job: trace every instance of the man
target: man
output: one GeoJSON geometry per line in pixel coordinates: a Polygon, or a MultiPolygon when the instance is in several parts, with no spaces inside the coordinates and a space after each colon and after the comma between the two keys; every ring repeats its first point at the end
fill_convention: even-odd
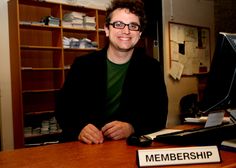
{"type": "Polygon", "coordinates": [[[168,101],[167,94],[162,72],[161,73],[159,62],[153,58],[147,56],[144,51],[135,47],[139,40],[146,22],[143,5],[141,1],[129,0],[113,0],[110,7],[107,10],[106,22],[104,27],[106,35],[109,39],[109,45],[102,50],[83,56],[76,58],[68,74],[63,87],[59,93],[56,108],[56,113],[57,119],[63,131],[64,140],[79,140],[88,144],[96,144],[103,143],[105,139],[109,139],[116,140],[126,138],[133,134],[141,135],[157,131],[165,127],[167,117],[168,105],[168,101]]]}

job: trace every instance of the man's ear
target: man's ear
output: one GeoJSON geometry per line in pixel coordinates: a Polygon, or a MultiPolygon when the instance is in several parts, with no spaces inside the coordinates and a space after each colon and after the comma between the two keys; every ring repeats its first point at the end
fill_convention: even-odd
{"type": "Polygon", "coordinates": [[[105,24],[104,27],[106,37],[110,36],[109,35],[109,29],[105,24]]]}

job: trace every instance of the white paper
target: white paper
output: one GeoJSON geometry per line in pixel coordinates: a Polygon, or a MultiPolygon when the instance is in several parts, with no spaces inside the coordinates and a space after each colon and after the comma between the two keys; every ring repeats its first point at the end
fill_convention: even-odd
{"type": "Polygon", "coordinates": [[[236,122],[236,109],[228,109],[227,111],[229,112],[233,120],[236,122]]]}
{"type": "Polygon", "coordinates": [[[183,72],[184,66],[184,65],[178,62],[172,61],[171,68],[169,74],[175,79],[181,80],[180,79],[181,77],[183,72]]]}
{"type": "Polygon", "coordinates": [[[183,130],[175,129],[169,129],[165,128],[167,129],[163,129],[159,131],[149,134],[145,135],[146,136],[150,137],[152,140],[156,138],[157,135],[162,135],[175,132],[181,131],[183,130]]]}
{"type": "MultiPolygon", "coordinates": [[[[203,117],[193,118],[189,117],[185,118],[185,123],[206,123],[208,119],[209,118],[205,116],[201,116],[203,117]]],[[[230,117],[223,117],[223,123],[230,123],[230,117]]]]}
{"type": "Polygon", "coordinates": [[[213,112],[208,115],[208,117],[207,121],[205,125],[205,129],[207,127],[216,126],[222,124],[224,117],[224,111],[219,111],[221,112],[213,112]]]}

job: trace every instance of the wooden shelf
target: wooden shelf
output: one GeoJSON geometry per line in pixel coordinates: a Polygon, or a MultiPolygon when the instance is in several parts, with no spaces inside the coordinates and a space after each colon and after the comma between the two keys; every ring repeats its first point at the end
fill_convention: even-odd
{"type": "Polygon", "coordinates": [[[83,32],[81,31],[86,32],[96,32],[96,29],[93,30],[93,29],[77,28],[69,27],[63,27],[63,31],[78,31],[83,32]]]}
{"type": "Polygon", "coordinates": [[[59,89],[48,89],[44,90],[26,90],[22,91],[23,94],[32,93],[39,93],[42,92],[40,93],[47,92],[52,92],[59,91],[59,89]]]}
{"type": "Polygon", "coordinates": [[[30,70],[35,71],[55,71],[62,70],[62,68],[39,68],[25,67],[20,68],[25,71],[32,71],[30,70]]]}
{"type": "Polygon", "coordinates": [[[53,133],[43,134],[39,134],[27,136],[25,136],[25,138],[30,140],[32,138],[38,138],[47,137],[51,135],[58,135],[62,132],[55,132],[53,133]]]}
{"type": "Polygon", "coordinates": [[[23,29],[28,29],[43,30],[51,30],[49,31],[54,30],[60,29],[59,30],[62,28],[59,26],[54,26],[42,25],[32,24],[34,23],[30,24],[20,24],[20,28],[23,29]]]}
{"type": "Polygon", "coordinates": [[[45,50],[61,50],[61,47],[57,47],[47,46],[35,46],[25,45],[21,45],[21,49],[25,49],[36,50],[40,50],[38,49],[45,50]]]}
{"type": "Polygon", "coordinates": [[[87,51],[85,52],[90,51],[100,50],[97,48],[64,48],[64,50],[69,51],[74,51],[72,50],[77,51],[87,51]]]}
{"type": "Polygon", "coordinates": [[[39,115],[43,114],[54,113],[54,111],[52,110],[49,110],[45,111],[41,111],[29,112],[24,115],[39,115]]]}
{"type": "MultiPolygon", "coordinates": [[[[39,125],[45,118],[54,116],[55,100],[56,94],[63,84],[67,71],[75,58],[99,49],[105,46],[107,39],[104,32],[103,27],[105,19],[105,11],[99,9],[87,8],[80,6],[75,6],[67,4],[62,4],[42,1],[22,0],[11,0],[8,2],[9,22],[10,46],[11,66],[13,114],[14,134],[14,140],[15,148],[23,148],[26,141],[26,137],[24,137],[24,127],[39,125]],[[87,16],[95,18],[95,24],[94,28],[83,28],[62,26],[63,16],[69,12],[82,12],[87,16]],[[82,39],[86,38],[89,39],[97,44],[97,48],[67,48],[63,46],[63,37],[82,39]],[[49,16],[52,16],[59,19],[59,25],[55,26],[42,24],[42,20],[49,16]]],[[[38,138],[43,141],[44,135],[42,134],[38,136],[33,136],[34,140],[38,138]]],[[[27,137],[27,143],[30,143],[30,137],[27,137]]]]}

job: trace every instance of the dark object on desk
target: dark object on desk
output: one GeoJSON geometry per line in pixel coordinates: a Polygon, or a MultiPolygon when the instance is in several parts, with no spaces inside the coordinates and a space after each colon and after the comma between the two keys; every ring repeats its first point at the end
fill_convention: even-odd
{"type": "Polygon", "coordinates": [[[236,138],[236,125],[234,124],[227,124],[223,125],[215,126],[204,128],[196,128],[167,134],[162,135],[158,135],[154,140],[154,141],[167,143],[171,144],[186,145],[219,145],[223,140],[232,138],[236,138]]]}
{"type": "Polygon", "coordinates": [[[181,123],[184,123],[186,117],[191,117],[193,118],[198,117],[198,111],[199,113],[198,104],[198,95],[194,93],[190,94],[189,94],[182,97],[179,104],[180,106],[180,117],[181,123]]]}
{"type": "Polygon", "coordinates": [[[135,146],[146,147],[151,145],[152,141],[152,139],[146,136],[142,136],[132,135],[128,137],[127,140],[127,144],[131,146],[135,146]]]}

